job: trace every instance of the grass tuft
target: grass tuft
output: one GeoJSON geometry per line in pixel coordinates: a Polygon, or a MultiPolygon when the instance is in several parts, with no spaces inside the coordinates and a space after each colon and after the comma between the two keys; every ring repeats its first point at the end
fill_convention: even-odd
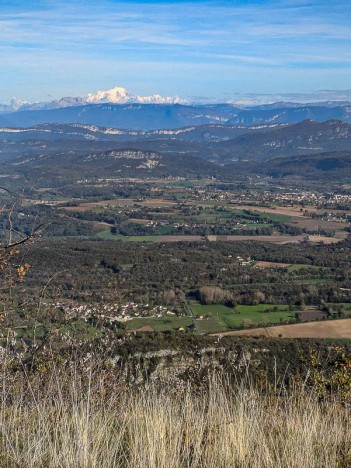
{"type": "Polygon", "coordinates": [[[31,468],[111,467],[152,468],[197,467],[242,468],[246,467],[269,468],[283,467],[298,468],[342,467],[347,465],[351,452],[350,428],[351,410],[338,402],[337,396],[321,401],[302,386],[289,392],[260,390],[247,380],[234,385],[217,375],[211,379],[208,387],[195,390],[190,385],[178,388],[167,385],[150,384],[140,389],[124,385],[107,389],[103,381],[74,371],[64,373],[54,371],[43,387],[40,383],[8,381],[2,386],[0,414],[0,466],[31,468]]]}

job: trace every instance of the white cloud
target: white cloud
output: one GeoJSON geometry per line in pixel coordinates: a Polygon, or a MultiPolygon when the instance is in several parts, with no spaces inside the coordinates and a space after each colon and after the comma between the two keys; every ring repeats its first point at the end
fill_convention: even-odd
{"type": "Polygon", "coordinates": [[[75,83],[95,82],[97,87],[103,87],[99,80],[106,81],[110,72],[110,87],[119,84],[128,87],[158,81],[156,89],[141,90],[151,94],[162,87],[169,94],[210,93],[213,86],[220,88],[217,95],[234,85],[241,91],[260,90],[270,92],[274,85],[278,90],[287,87],[294,90],[310,87],[311,83],[323,87],[346,87],[351,60],[351,31],[348,24],[351,13],[351,1],[341,0],[332,5],[324,0],[309,1],[299,0],[268,0],[264,3],[238,5],[237,1],[188,2],[183,4],[101,0],[94,3],[90,0],[68,2],[43,0],[39,2],[28,2],[20,9],[6,8],[6,1],[0,3],[0,29],[1,91],[6,97],[17,83],[22,83],[17,73],[25,73],[29,89],[38,89],[38,81],[53,84],[57,89],[50,91],[56,95],[68,87],[66,76],[75,83]],[[112,74],[116,72],[131,82],[114,81],[112,74]],[[205,71],[199,76],[199,70],[205,71]]]}

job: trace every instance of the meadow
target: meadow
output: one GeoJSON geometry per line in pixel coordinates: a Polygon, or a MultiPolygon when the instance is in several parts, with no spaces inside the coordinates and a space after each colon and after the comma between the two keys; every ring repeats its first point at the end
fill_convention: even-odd
{"type": "Polygon", "coordinates": [[[165,317],[149,318],[135,318],[126,322],[127,330],[133,331],[139,329],[145,329],[144,326],[151,330],[158,331],[178,330],[180,328],[185,328],[191,326],[193,322],[192,318],[188,317],[163,316],[165,317]]]}
{"type": "Polygon", "coordinates": [[[191,309],[195,317],[197,317],[196,324],[200,332],[207,333],[218,331],[223,331],[243,327],[248,327],[253,325],[272,324],[280,323],[285,320],[294,319],[294,312],[288,310],[288,306],[276,304],[260,304],[256,305],[239,305],[233,308],[222,305],[192,305],[191,309]]]}
{"type": "Polygon", "coordinates": [[[238,305],[237,307],[232,308],[222,305],[191,305],[190,310],[194,317],[182,316],[171,316],[134,318],[126,322],[127,330],[132,331],[136,330],[153,331],[164,331],[184,329],[191,327],[196,331],[200,333],[213,333],[257,325],[272,324],[278,324],[290,319],[294,319],[294,312],[288,310],[288,306],[276,304],[260,304],[253,306],[238,305]]]}

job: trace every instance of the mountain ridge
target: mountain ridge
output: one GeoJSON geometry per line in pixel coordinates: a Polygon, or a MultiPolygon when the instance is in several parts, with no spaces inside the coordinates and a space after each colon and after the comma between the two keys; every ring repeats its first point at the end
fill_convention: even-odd
{"type": "Polygon", "coordinates": [[[156,151],[171,155],[185,154],[198,157],[221,164],[226,164],[236,161],[256,160],[263,161],[275,158],[288,158],[294,156],[331,151],[351,151],[351,125],[337,120],[318,122],[307,120],[293,125],[277,124],[262,126],[231,126],[223,124],[211,124],[144,131],[100,127],[83,124],[48,124],[25,128],[0,128],[0,160],[10,159],[20,152],[29,155],[51,153],[56,151],[80,154],[90,151],[105,150],[120,150],[129,146],[139,151],[156,151]]]}
{"type": "MultiPolygon", "coordinates": [[[[184,127],[211,124],[224,124],[230,126],[253,126],[266,125],[293,124],[306,120],[313,120],[319,122],[324,122],[330,120],[339,120],[351,124],[351,106],[347,105],[335,107],[323,106],[305,107],[255,108],[245,109],[229,104],[202,104],[202,105],[174,103],[127,103],[123,104],[103,103],[92,103],[43,109],[29,109],[23,108],[15,112],[0,113],[0,126],[15,127],[30,127],[42,124],[77,124],[131,130],[145,130],[174,129],[184,127]]],[[[103,93],[101,99],[106,99],[103,93]]],[[[100,99],[99,94],[96,99],[100,99]]]]}
{"type": "Polygon", "coordinates": [[[31,102],[20,100],[16,98],[12,98],[9,104],[0,104],[0,113],[6,113],[35,110],[49,110],[93,104],[125,104],[129,103],[148,104],[180,104],[187,105],[188,101],[177,96],[161,96],[160,94],[156,94],[147,96],[141,96],[131,93],[125,88],[117,86],[116,87],[102,91],[100,90],[95,93],[89,93],[83,97],[63,97],[59,99],[48,101],[31,102]]]}

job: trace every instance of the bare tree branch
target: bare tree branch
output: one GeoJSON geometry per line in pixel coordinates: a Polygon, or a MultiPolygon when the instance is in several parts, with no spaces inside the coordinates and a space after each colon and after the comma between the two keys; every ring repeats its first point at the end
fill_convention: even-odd
{"type": "Polygon", "coordinates": [[[37,226],[30,235],[27,236],[20,240],[13,242],[7,242],[6,245],[0,246],[0,250],[6,251],[7,250],[14,248],[18,246],[32,241],[33,240],[43,231],[51,224],[51,222],[47,222],[37,226]]]}

